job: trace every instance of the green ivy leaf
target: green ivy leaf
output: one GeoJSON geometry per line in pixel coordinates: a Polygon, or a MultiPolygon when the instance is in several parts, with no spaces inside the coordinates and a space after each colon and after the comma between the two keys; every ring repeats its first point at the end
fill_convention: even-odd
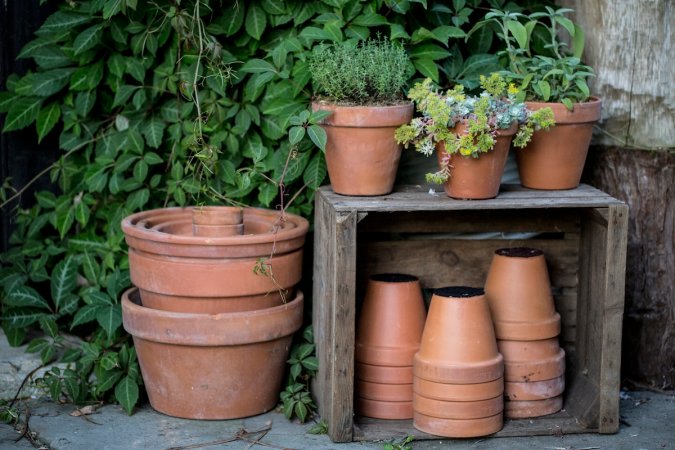
{"type": "Polygon", "coordinates": [[[65,68],[63,69],[55,69],[48,71],[35,74],[32,80],[31,88],[33,93],[36,95],[44,97],[50,96],[61,90],[68,84],[70,76],[75,70],[71,68],[65,68]]]}
{"type": "Polygon", "coordinates": [[[95,25],[86,29],[79,34],[75,39],[73,43],[73,51],[76,56],[94,47],[101,41],[102,35],[103,25],[95,25]]]}
{"type": "Polygon", "coordinates": [[[261,59],[251,59],[244,64],[240,69],[240,71],[248,73],[258,73],[271,72],[276,73],[277,71],[275,67],[270,63],[261,59]]]}
{"type": "Polygon", "coordinates": [[[71,323],[70,328],[72,331],[76,326],[95,321],[99,312],[100,305],[86,305],[79,309],[75,315],[71,323]]]}
{"type": "Polygon", "coordinates": [[[413,61],[414,68],[424,76],[431,78],[434,82],[438,83],[440,80],[437,64],[433,60],[429,59],[417,59],[413,61]]]}
{"type": "Polygon", "coordinates": [[[107,0],[103,8],[103,19],[106,20],[110,19],[113,16],[117,14],[121,11],[122,4],[122,0],[107,0]]]}
{"type": "Polygon", "coordinates": [[[263,9],[258,6],[254,4],[250,6],[246,15],[245,22],[245,29],[248,34],[255,39],[259,40],[267,25],[267,21],[265,13],[263,9]]]}
{"type": "Polygon", "coordinates": [[[59,104],[54,102],[40,111],[37,117],[36,125],[38,134],[38,142],[41,142],[44,137],[51,131],[61,117],[61,110],[59,104]]]}
{"type": "Polygon", "coordinates": [[[59,31],[71,30],[79,25],[89,22],[92,17],[88,15],[72,13],[71,12],[57,11],[46,19],[44,23],[38,31],[38,34],[47,34],[59,31]]]}
{"type": "Polygon", "coordinates": [[[79,117],[85,118],[91,111],[96,101],[96,90],[91,90],[78,93],[75,100],[75,110],[79,117]]]}
{"type": "Polygon", "coordinates": [[[99,307],[96,315],[96,319],[99,324],[106,332],[110,339],[117,329],[122,325],[122,314],[120,305],[112,305],[105,307],[99,307]]]}
{"type": "Polygon", "coordinates": [[[7,132],[24,128],[32,123],[38,116],[43,99],[36,97],[19,97],[14,100],[7,114],[2,132],[7,132]]]}
{"type": "Polygon", "coordinates": [[[295,126],[290,128],[289,133],[289,140],[291,144],[291,145],[295,145],[299,143],[304,137],[306,132],[304,127],[300,126],[295,126]]]}
{"type": "Polygon", "coordinates": [[[32,52],[32,56],[38,66],[44,69],[51,69],[69,65],[71,62],[70,58],[60,48],[55,45],[48,45],[36,49],[32,52]]]}
{"type": "Polygon", "coordinates": [[[31,308],[16,308],[18,309],[13,309],[3,312],[2,322],[3,320],[3,326],[13,328],[25,328],[37,322],[45,313],[31,308]]]}
{"type": "Polygon", "coordinates": [[[307,133],[313,143],[320,149],[325,152],[325,148],[327,141],[327,136],[325,130],[321,126],[317,125],[312,125],[307,128],[307,133]]]}
{"type": "Polygon", "coordinates": [[[49,310],[50,308],[46,300],[34,289],[28,286],[21,286],[9,291],[8,295],[4,298],[3,303],[8,306],[17,307],[34,307],[49,310]]]}
{"type": "Polygon", "coordinates": [[[327,169],[324,156],[321,154],[315,154],[308,164],[303,174],[303,180],[311,189],[318,189],[325,178],[327,173],[327,169]]]}
{"type": "Polygon", "coordinates": [[[442,48],[435,44],[429,43],[422,44],[418,44],[412,47],[409,51],[410,55],[413,60],[430,60],[434,61],[446,58],[446,57],[450,56],[450,52],[447,50],[442,48]]]}
{"type": "Polygon", "coordinates": [[[58,329],[56,322],[53,317],[49,316],[44,316],[39,319],[40,327],[46,334],[52,338],[54,338],[59,334],[58,329]]]}
{"type": "Polygon", "coordinates": [[[77,283],[77,262],[73,256],[68,256],[57,264],[52,272],[51,281],[51,292],[52,298],[58,310],[60,310],[71,300],[67,297],[71,296],[72,292],[75,288],[77,283]]]}
{"type": "Polygon", "coordinates": [[[142,132],[145,138],[147,145],[153,148],[157,148],[161,145],[162,138],[166,123],[153,114],[145,123],[145,125],[142,130],[142,132]]]}
{"type": "Polygon", "coordinates": [[[115,397],[129,415],[130,415],[134,407],[138,400],[139,392],[137,382],[129,376],[126,376],[118,383],[115,389],[115,397]]]}

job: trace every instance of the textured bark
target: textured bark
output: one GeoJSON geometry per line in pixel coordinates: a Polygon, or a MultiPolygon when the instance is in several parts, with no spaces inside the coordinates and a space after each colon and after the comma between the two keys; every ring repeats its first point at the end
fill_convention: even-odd
{"type": "Polygon", "coordinates": [[[626,290],[623,341],[622,369],[624,378],[643,383],[659,389],[672,389],[675,385],[675,220],[675,152],[656,152],[597,147],[591,148],[583,180],[627,203],[630,207],[626,283],[626,290]]]}
{"type": "Polygon", "coordinates": [[[595,69],[597,77],[592,81],[592,92],[603,99],[603,117],[600,124],[602,132],[597,135],[595,142],[601,145],[613,145],[653,149],[675,147],[675,97],[673,89],[675,85],[675,66],[672,62],[673,42],[673,30],[675,26],[675,13],[672,0],[640,0],[626,1],[604,0],[557,0],[558,4],[574,8],[576,12],[574,19],[585,31],[586,40],[584,61],[595,69]]]}

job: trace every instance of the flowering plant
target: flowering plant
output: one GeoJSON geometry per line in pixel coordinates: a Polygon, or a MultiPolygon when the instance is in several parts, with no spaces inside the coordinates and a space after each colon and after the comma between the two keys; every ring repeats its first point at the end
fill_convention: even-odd
{"type": "Polygon", "coordinates": [[[423,116],[414,118],[411,122],[398,128],[395,135],[397,142],[406,145],[412,144],[417,151],[427,156],[432,155],[438,143],[444,143],[444,151],[439,172],[427,175],[427,181],[441,183],[446,182],[449,176],[449,160],[452,155],[459,154],[465,157],[477,158],[483,153],[491,151],[494,147],[499,130],[505,130],[518,127],[512,143],[518,147],[524,147],[530,140],[535,130],[546,129],[555,124],[551,108],[545,108],[535,111],[528,110],[523,102],[515,100],[519,92],[513,83],[508,83],[499,73],[493,73],[489,77],[481,76],[481,84],[482,92],[477,96],[465,95],[463,86],[457,85],[444,94],[432,86],[430,78],[416,84],[409,92],[408,97],[416,103],[417,110],[423,116]]]}

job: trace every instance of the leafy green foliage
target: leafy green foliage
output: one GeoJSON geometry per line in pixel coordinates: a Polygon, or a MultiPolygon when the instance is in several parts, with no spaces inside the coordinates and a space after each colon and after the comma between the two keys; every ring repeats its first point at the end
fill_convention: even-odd
{"type": "Polygon", "coordinates": [[[383,450],[412,450],[413,446],[408,444],[414,441],[414,436],[409,435],[403,439],[396,441],[388,442],[383,445],[383,450]]]}
{"type": "Polygon", "coordinates": [[[309,391],[311,379],[314,377],[318,368],[318,361],[315,355],[315,349],[312,326],[310,325],[303,330],[302,337],[302,341],[292,347],[288,361],[289,367],[289,374],[287,384],[285,390],[281,393],[280,398],[282,402],[282,409],[286,417],[290,419],[295,416],[303,423],[311,416],[316,407],[312,399],[309,391]]]}
{"type": "MultiPolygon", "coordinates": [[[[11,345],[20,345],[26,338],[26,328],[40,328],[44,334],[28,344],[45,361],[57,359],[68,364],[68,369],[48,371],[41,382],[55,400],[82,402],[95,400],[118,401],[130,412],[141,393],[133,387],[142,383],[131,341],[121,327],[120,293],[129,286],[128,261],[120,220],[141,209],[202,203],[229,203],[268,207],[283,206],[290,212],[311,216],[314,191],[327,179],[323,150],[327,138],[318,124],[322,116],[306,111],[311,95],[309,60],[316,45],[364,40],[379,34],[404,47],[415,69],[412,79],[429,76],[439,83],[460,82],[470,88],[499,61],[489,52],[494,33],[487,28],[471,37],[468,46],[458,44],[472,25],[483,17],[477,0],[435,1],[341,0],[309,2],[299,0],[235,2],[199,0],[139,2],[135,0],[85,0],[76,2],[62,1],[18,56],[33,61],[34,69],[22,75],[8,76],[5,92],[0,92],[0,113],[4,113],[3,133],[35,125],[37,141],[57,133],[61,156],[47,172],[55,188],[36,193],[35,204],[17,209],[10,249],[0,256],[0,323],[11,345]],[[73,333],[84,338],[82,346],[65,339],[62,333],[73,333]]],[[[307,377],[314,362],[304,351],[294,350],[298,389],[288,393],[292,413],[306,417],[311,409],[307,377]]],[[[6,178],[0,188],[0,209],[23,191],[6,178]]],[[[504,0],[490,0],[490,6],[500,7],[504,0]]]]}

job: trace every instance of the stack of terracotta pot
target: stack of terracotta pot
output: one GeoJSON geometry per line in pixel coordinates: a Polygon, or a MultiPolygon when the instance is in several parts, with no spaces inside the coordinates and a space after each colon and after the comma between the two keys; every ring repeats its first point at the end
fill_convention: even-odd
{"type": "Polygon", "coordinates": [[[482,289],[463,287],[448,287],[435,290],[433,295],[419,351],[414,357],[414,391],[413,404],[414,412],[413,423],[416,428],[432,434],[449,437],[475,437],[495,433],[503,427],[504,388],[503,375],[504,368],[502,356],[498,350],[488,305],[482,289]]]}
{"type": "Polygon", "coordinates": [[[505,364],[505,413],[507,418],[529,418],[555,413],[561,409],[563,404],[565,361],[565,351],[560,348],[557,337],[560,332],[560,316],[555,310],[544,254],[540,250],[528,248],[505,248],[496,251],[488,274],[485,289],[494,322],[499,349],[503,355],[505,364]]]}
{"type": "Polygon", "coordinates": [[[415,276],[400,274],[381,274],[370,277],[362,307],[356,337],[356,352],[355,409],[358,414],[369,417],[383,419],[410,419],[413,415],[413,358],[419,347],[425,321],[426,313],[419,280],[415,276]]]}
{"type": "Polygon", "coordinates": [[[226,419],[249,416],[269,411],[277,404],[292,335],[302,324],[304,295],[295,288],[301,277],[302,250],[309,223],[298,215],[286,214],[282,219],[277,211],[252,208],[212,207],[158,209],[139,213],[123,219],[122,226],[128,246],[131,280],[137,287],[125,292],[122,301],[124,327],[133,337],[144,382],[152,408],[172,416],[201,419],[226,419]]]}

